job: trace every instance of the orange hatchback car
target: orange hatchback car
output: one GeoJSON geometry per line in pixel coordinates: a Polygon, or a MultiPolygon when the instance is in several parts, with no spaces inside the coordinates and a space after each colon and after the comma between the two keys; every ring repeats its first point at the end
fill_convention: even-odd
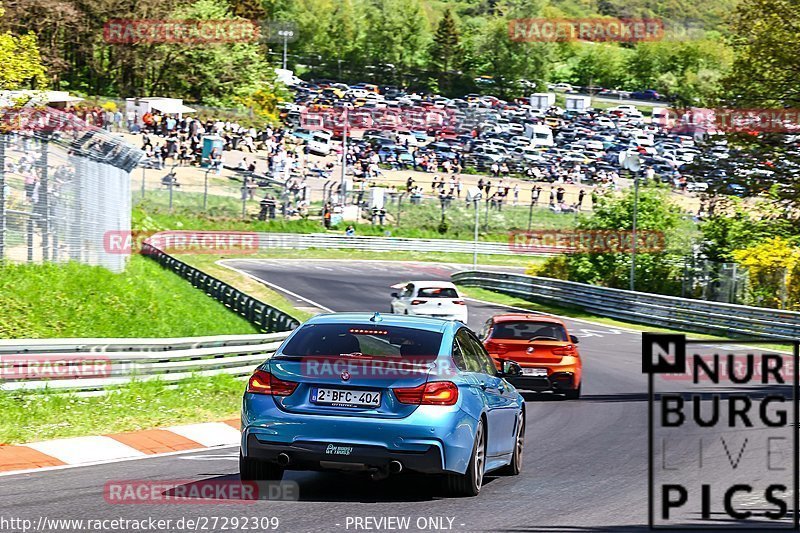
{"type": "Polygon", "coordinates": [[[514,360],[522,367],[522,375],[506,378],[520,390],[551,391],[564,395],[567,399],[577,399],[581,396],[582,368],[580,355],[577,347],[578,339],[569,333],[565,324],[557,318],[545,315],[519,314],[503,314],[494,316],[485,323],[480,336],[485,347],[500,369],[502,360],[514,360]]]}

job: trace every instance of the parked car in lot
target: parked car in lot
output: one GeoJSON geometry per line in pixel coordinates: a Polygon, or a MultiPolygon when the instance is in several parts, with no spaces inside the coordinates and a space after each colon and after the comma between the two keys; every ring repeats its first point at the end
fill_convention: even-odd
{"type": "Polygon", "coordinates": [[[558,83],[552,86],[552,90],[560,92],[565,92],[569,93],[574,91],[574,89],[572,85],[567,83],[558,83]]]}
{"type": "Polygon", "coordinates": [[[313,137],[313,131],[306,128],[296,128],[292,130],[290,135],[300,141],[305,142],[310,141],[313,137]]]}
{"type": "Polygon", "coordinates": [[[323,131],[314,131],[311,138],[308,142],[307,145],[310,152],[319,155],[328,155],[332,149],[331,141],[332,141],[333,134],[330,132],[322,130],[323,131]]]}
{"type": "Polygon", "coordinates": [[[444,481],[444,489],[453,495],[474,496],[480,492],[485,474],[494,471],[516,476],[521,471],[525,429],[524,399],[505,378],[520,373],[520,366],[507,360],[499,371],[478,339],[463,323],[432,318],[356,313],[317,315],[293,331],[272,357],[260,365],[248,381],[242,408],[242,430],[239,462],[241,480],[281,480],[285,470],[334,470],[364,472],[376,480],[406,471],[436,475],[444,481]]]}
{"type": "Polygon", "coordinates": [[[689,192],[706,192],[709,188],[709,184],[705,181],[700,180],[690,177],[686,181],[686,190],[689,192]]]}
{"type": "Polygon", "coordinates": [[[641,91],[635,91],[630,94],[630,98],[636,100],[662,100],[665,98],[656,91],[651,89],[641,91]]]}
{"type": "Polygon", "coordinates": [[[564,322],[555,317],[543,315],[519,314],[502,314],[493,316],[485,324],[481,332],[482,342],[499,367],[505,359],[515,360],[522,368],[522,375],[510,377],[509,381],[521,390],[552,391],[563,395],[568,399],[577,399],[581,396],[582,378],[582,361],[577,347],[578,341],[577,337],[570,335],[564,322]]]}

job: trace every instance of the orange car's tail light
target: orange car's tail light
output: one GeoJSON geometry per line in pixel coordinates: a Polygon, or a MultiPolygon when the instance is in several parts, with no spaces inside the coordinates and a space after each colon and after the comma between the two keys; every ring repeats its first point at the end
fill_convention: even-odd
{"type": "Polygon", "coordinates": [[[248,381],[247,392],[259,394],[263,394],[277,396],[287,396],[292,394],[298,386],[298,383],[278,379],[270,373],[262,370],[256,370],[248,381]]]}
{"type": "Polygon", "coordinates": [[[572,343],[562,347],[554,347],[551,352],[555,355],[568,356],[577,356],[578,354],[576,347],[572,343]]]}
{"type": "Polygon", "coordinates": [[[435,381],[411,388],[395,388],[393,391],[398,401],[405,404],[426,405],[443,405],[447,406],[455,404],[458,398],[458,388],[454,383],[447,381],[435,381]]]}

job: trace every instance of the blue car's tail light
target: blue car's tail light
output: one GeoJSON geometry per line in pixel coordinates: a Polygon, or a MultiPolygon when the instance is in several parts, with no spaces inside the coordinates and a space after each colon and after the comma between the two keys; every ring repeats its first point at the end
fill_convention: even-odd
{"type": "Polygon", "coordinates": [[[454,383],[447,381],[435,381],[411,388],[396,388],[392,389],[398,401],[405,404],[426,405],[442,405],[447,406],[455,404],[458,398],[458,388],[454,383]]]}
{"type": "Polygon", "coordinates": [[[248,381],[247,392],[251,393],[262,394],[277,396],[287,396],[293,394],[299,383],[281,380],[275,377],[271,373],[261,370],[256,370],[248,381]]]}

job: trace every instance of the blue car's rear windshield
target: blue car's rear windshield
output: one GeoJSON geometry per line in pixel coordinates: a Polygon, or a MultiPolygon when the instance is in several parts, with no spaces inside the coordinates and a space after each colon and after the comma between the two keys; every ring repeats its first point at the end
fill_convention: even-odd
{"type": "Polygon", "coordinates": [[[345,356],[359,354],[366,356],[399,358],[404,357],[435,359],[439,351],[443,335],[439,332],[402,327],[377,325],[349,324],[310,324],[304,326],[291,338],[282,351],[281,356],[294,357],[323,356],[345,356]]]}

